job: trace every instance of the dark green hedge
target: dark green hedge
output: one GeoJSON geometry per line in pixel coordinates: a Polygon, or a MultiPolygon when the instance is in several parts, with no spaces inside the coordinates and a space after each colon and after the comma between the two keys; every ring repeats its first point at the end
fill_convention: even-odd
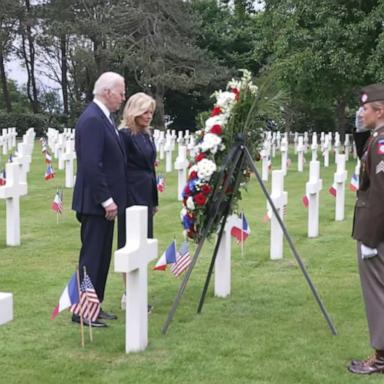
{"type": "Polygon", "coordinates": [[[12,127],[16,127],[18,136],[22,136],[30,127],[34,128],[37,136],[39,137],[43,135],[49,126],[49,120],[48,116],[43,114],[23,113],[10,113],[0,112],[0,129],[12,127]]]}

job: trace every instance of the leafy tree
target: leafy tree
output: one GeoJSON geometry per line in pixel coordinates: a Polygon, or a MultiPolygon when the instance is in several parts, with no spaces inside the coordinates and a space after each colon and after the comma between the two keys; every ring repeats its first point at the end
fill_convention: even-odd
{"type": "Polygon", "coordinates": [[[320,0],[316,2],[308,0],[267,0],[264,20],[267,37],[271,45],[272,64],[282,87],[290,92],[292,108],[304,112],[308,123],[316,121],[315,110],[322,110],[333,118],[338,129],[343,132],[347,129],[349,108],[356,106],[356,93],[361,86],[374,80],[373,72],[368,70],[371,53],[375,50],[377,39],[383,27],[374,16],[378,1],[340,0],[330,1],[320,0]]]}
{"type": "Polygon", "coordinates": [[[5,63],[13,49],[13,42],[15,38],[17,23],[17,16],[20,9],[20,4],[14,0],[4,0],[2,3],[2,11],[0,14],[0,78],[2,86],[3,101],[7,112],[11,112],[12,108],[10,93],[8,87],[8,82],[5,67],[5,63]]]}

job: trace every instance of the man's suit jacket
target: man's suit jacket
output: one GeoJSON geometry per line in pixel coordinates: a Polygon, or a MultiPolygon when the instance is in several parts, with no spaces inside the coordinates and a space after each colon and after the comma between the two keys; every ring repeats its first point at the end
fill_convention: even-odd
{"type": "Polygon", "coordinates": [[[144,205],[150,207],[154,207],[158,206],[158,195],[155,169],[156,153],[156,148],[151,137],[147,134],[142,133],[134,134],[128,129],[124,128],[120,132],[123,140],[126,153],[127,163],[128,195],[128,206],[135,205],[144,205]]]}
{"type": "Polygon", "coordinates": [[[126,158],[123,144],[115,130],[115,127],[96,104],[92,102],[85,110],[80,117],[75,128],[75,147],[77,158],[77,173],[73,196],[72,209],[81,214],[98,215],[105,215],[105,211],[101,203],[112,197],[119,209],[119,213],[123,213],[126,207],[127,193],[126,164],[126,158]]]}

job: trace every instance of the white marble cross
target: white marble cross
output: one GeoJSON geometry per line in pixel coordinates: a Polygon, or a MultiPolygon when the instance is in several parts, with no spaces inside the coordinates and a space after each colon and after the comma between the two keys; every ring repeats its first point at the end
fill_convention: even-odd
{"type": "Polygon", "coordinates": [[[12,128],[8,128],[7,138],[8,142],[8,150],[10,150],[14,147],[12,145],[13,139],[12,128]]]}
{"type": "Polygon", "coordinates": [[[264,181],[268,181],[269,175],[270,152],[270,140],[266,139],[263,144],[263,148],[260,152],[260,154],[262,161],[262,180],[264,181]]]}
{"type": "Polygon", "coordinates": [[[344,220],[345,190],[345,182],[347,178],[347,172],[345,169],[345,155],[340,154],[336,156],[337,169],[334,175],[334,182],[336,189],[336,200],[335,217],[335,221],[340,221],[344,220]]]}
{"type": "Polygon", "coordinates": [[[324,167],[329,167],[329,137],[327,134],[324,138],[324,142],[322,145],[322,153],[324,160],[324,167]]]}
{"type": "Polygon", "coordinates": [[[60,170],[64,170],[65,166],[64,165],[64,159],[63,155],[66,148],[66,143],[65,138],[63,133],[60,133],[58,137],[58,140],[56,144],[55,151],[55,156],[58,160],[58,169],[60,170]]]}
{"type": "Polygon", "coordinates": [[[309,180],[306,184],[306,195],[308,199],[308,237],[312,238],[319,236],[319,198],[320,192],[322,188],[322,181],[320,178],[320,161],[310,161],[310,173],[309,180]]]}
{"type": "Polygon", "coordinates": [[[281,135],[280,131],[277,131],[275,136],[276,150],[280,150],[281,142],[281,135]]]}
{"type": "Polygon", "coordinates": [[[163,131],[160,132],[159,143],[159,156],[160,160],[163,160],[165,156],[164,155],[165,137],[165,132],[163,131]]]}
{"type": "Polygon", "coordinates": [[[65,171],[65,187],[68,188],[73,188],[74,186],[74,160],[76,159],[76,155],[74,145],[74,141],[72,140],[67,140],[66,143],[66,148],[65,152],[61,155],[64,163],[65,171]]]}
{"type": "Polygon", "coordinates": [[[304,164],[304,150],[303,137],[301,136],[299,136],[297,150],[298,160],[297,165],[298,163],[298,172],[303,172],[304,164]]]}
{"type": "Polygon", "coordinates": [[[20,183],[20,169],[18,164],[14,163],[6,163],[6,184],[0,187],[0,199],[6,199],[6,244],[10,246],[16,246],[20,245],[20,196],[23,196],[27,194],[27,183],[20,183]]]}
{"type": "Polygon", "coordinates": [[[183,131],[179,130],[178,133],[177,143],[180,145],[183,145],[184,141],[183,136],[183,131]]]}
{"type": "Polygon", "coordinates": [[[143,206],[133,206],[126,209],[126,245],[114,252],[115,260],[114,268],[115,272],[126,273],[126,353],[142,351],[146,349],[148,342],[148,315],[147,310],[148,300],[148,263],[157,257],[158,249],[158,243],[157,239],[147,239],[147,207],[143,206]]]}
{"type": "Polygon", "coordinates": [[[280,147],[281,155],[281,170],[283,171],[284,177],[287,173],[287,169],[288,153],[288,142],[285,136],[284,136],[281,141],[280,147]]]}
{"type": "Polygon", "coordinates": [[[23,141],[25,152],[26,154],[32,156],[33,149],[35,136],[36,134],[33,128],[29,128],[25,134],[23,136],[23,141]]]}
{"type": "Polygon", "coordinates": [[[17,156],[14,157],[13,160],[15,163],[19,164],[20,170],[20,182],[23,183],[27,183],[27,173],[29,172],[30,168],[31,156],[27,154],[26,155],[25,145],[22,143],[18,143],[17,156]]]}
{"type": "Polygon", "coordinates": [[[345,134],[344,149],[345,149],[344,153],[345,151],[346,162],[348,162],[349,158],[349,156],[351,149],[350,137],[349,134],[345,134]]]}
{"type": "Polygon", "coordinates": [[[187,146],[187,147],[189,151],[190,157],[194,158],[195,157],[197,152],[197,148],[195,140],[195,135],[193,134],[192,133],[189,137],[189,142],[187,146]]]}
{"type": "Polygon", "coordinates": [[[295,132],[294,135],[294,153],[296,156],[297,152],[298,138],[298,132],[295,132]]]}
{"type": "Polygon", "coordinates": [[[308,134],[307,130],[305,133],[304,131],[304,137],[303,141],[304,147],[304,153],[307,153],[309,140],[308,134]]]}
{"type": "Polygon", "coordinates": [[[341,147],[340,138],[340,136],[338,132],[336,132],[335,135],[334,145],[335,157],[335,163],[337,163],[337,156],[339,155],[341,147]]]}
{"type": "Polygon", "coordinates": [[[165,170],[167,173],[172,172],[172,150],[173,152],[172,145],[172,136],[168,134],[166,136],[165,148],[164,146],[165,154],[165,158],[166,162],[165,166],[165,170]]]}
{"type": "MultiPolygon", "coordinates": [[[[282,170],[273,170],[272,173],[272,183],[271,198],[277,210],[281,220],[284,220],[284,208],[287,204],[288,198],[288,193],[284,191],[284,175],[282,170]]],[[[281,259],[283,256],[283,232],[279,223],[272,209],[267,202],[267,211],[271,212],[272,214],[270,222],[271,223],[270,242],[270,257],[272,260],[281,259]]]]}
{"type": "Polygon", "coordinates": [[[317,159],[317,153],[318,147],[317,140],[317,136],[316,132],[313,132],[312,137],[312,143],[311,147],[312,155],[312,161],[316,161],[317,159]]]}
{"type": "Polygon", "coordinates": [[[276,154],[276,140],[277,142],[276,136],[276,132],[274,132],[272,133],[271,148],[271,154],[272,158],[274,158],[276,154]]]}
{"type": "Polygon", "coordinates": [[[12,320],[13,318],[13,295],[10,293],[0,292],[0,325],[2,325],[12,320]]]}
{"type": "Polygon", "coordinates": [[[2,143],[3,141],[2,150],[3,155],[6,155],[8,152],[8,136],[7,129],[2,129],[2,143]]]}
{"type": "Polygon", "coordinates": [[[177,139],[176,130],[171,130],[171,147],[173,152],[175,150],[176,140],[177,139]]]}
{"type": "Polygon", "coordinates": [[[187,168],[189,164],[189,162],[186,157],[186,153],[187,149],[186,146],[179,144],[178,149],[178,155],[175,162],[174,166],[175,168],[178,172],[178,200],[182,202],[183,198],[182,194],[186,183],[187,177],[187,168]]]}
{"type": "Polygon", "coordinates": [[[215,263],[215,273],[214,296],[224,298],[231,294],[231,241],[232,237],[231,235],[231,231],[233,227],[238,221],[238,215],[230,215],[227,219],[219,246],[217,256],[215,263]]]}

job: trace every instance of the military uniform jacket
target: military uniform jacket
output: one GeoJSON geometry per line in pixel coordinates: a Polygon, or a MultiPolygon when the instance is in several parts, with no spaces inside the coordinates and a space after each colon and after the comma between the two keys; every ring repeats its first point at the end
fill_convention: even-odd
{"type": "Polygon", "coordinates": [[[360,182],[359,190],[357,192],[357,200],[355,206],[353,229],[353,238],[360,241],[369,247],[376,248],[380,242],[384,242],[384,126],[376,128],[371,136],[366,142],[361,159],[360,182]]]}

